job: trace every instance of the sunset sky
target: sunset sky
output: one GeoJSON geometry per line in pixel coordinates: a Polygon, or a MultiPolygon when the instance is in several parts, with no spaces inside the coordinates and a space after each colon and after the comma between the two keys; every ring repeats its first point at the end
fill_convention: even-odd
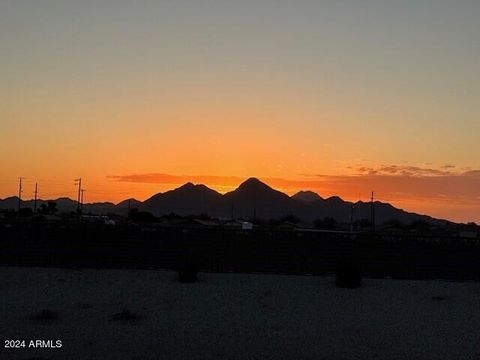
{"type": "Polygon", "coordinates": [[[459,221],[480,221],[480,0],[424,0],[226,1],[153,1],[0,0],[0,198],[17,195],[18,177],[25,177],[23,198],[31,198],[35,181],[39,183],[41,198],[75,197],[74,178],[83,177],[86,201],[118,201],[130,197],[142,199],[189,181],[205,184],[221,192],[229,191],[252,175],[287,193],[310,189],[325,197],[337,194],[348,200],[366,200],[373,189],[379,199],[405,209],[459,221]]]}

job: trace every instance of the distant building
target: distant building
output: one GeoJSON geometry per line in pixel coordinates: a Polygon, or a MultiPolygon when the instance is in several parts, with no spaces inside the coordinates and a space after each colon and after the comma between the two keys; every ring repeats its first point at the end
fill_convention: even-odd
{"type": "Polygon", "coordinates": [[[229,220],[227,221],[222,223],[223,226],[228,228],[246,230],[253,230],[254,225],[250,222],[242,220],[229,220]]]}
{"type": "Polygon", "coordinates": [[[460,231],[459,233],[459,237],[464,238],[470,239],[474,239],[478,238],[478,232],[474,231],[460,231]]]}
{"type": "Polygon", "coordinates": [[[242,230],[252,230],[253,228],[253,223],[245,221],[244,220],[241,224],[242,228],[242,230]]]}
{"type": "Polygon", "coordinates": [[[116,225],[116,222],[105,215],[82,215],[81,218],[83,220],[90,223],[100,223],[106,225],[116,225]]]}

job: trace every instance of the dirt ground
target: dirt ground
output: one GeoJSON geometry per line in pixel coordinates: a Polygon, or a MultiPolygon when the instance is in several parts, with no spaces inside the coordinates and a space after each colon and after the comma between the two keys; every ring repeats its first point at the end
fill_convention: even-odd
{"type": "Polygon", "coordinates": [[[188,284],[178,282],[176,273],[165,271],[131,270],[78,270],[0,267],[0,331],[2,342],[0,359],[130,359],[423,359],[480,359],[480,284],[475,282],[413,281],[366,279],[360,289],[339,289],[334,287],[332,277],[200,273],[200,282],[188,284]],[[62,343],[60,348],[29,347],[31,340],[45,340],[37,346],[62,343]],[[15,346],[10,340],[25,340],[25,347],[5,349],[6,343],[15,346]]]}

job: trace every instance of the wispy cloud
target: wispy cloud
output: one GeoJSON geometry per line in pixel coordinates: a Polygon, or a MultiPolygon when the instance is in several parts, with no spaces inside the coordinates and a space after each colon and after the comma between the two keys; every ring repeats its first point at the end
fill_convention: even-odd
{"type": "Polygon", "coordinates": [[[246,179],[246,177],[230,176],[199,175],[174,175],[162,173],[146,173],[144,174],[111,175],[110,174],[107,178],[115,181],[137,183],[162,184],[167,184],[176,185],[183,184],[187,182],[200,183],[211,186],[228,188],[236,186],[246,179]]]}
{"type": "Polygon", "coordinates": [[[456,167],[453,165],[444,165],[439,168],[424,167],[392,164],[393,165],[385,165],[377,167],[359,167],[356,169],[360,174],[377,175],[391,175],[414,176],[442,176],[457,175],[461,175],[461,173],[455,172],[452,170],[456,167]]]}

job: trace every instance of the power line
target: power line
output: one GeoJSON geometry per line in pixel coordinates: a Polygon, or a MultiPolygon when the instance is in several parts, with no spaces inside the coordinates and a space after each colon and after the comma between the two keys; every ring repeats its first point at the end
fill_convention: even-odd
{"type": "Polygon", "coordinates": [[[36,181],[35,185],[34,200],[34,209],[33,211],[35,215],[37,207],[38,190],[38,184],[36,181]]]}
{"type": "Polygon", "coordinates": [[[80,210],[83,211],[84,199],[84,192],[86,191],[85,189],[81,189],[81,197],[80,202],[81,200],[81,205],[80,210]]]}
{"type": "Polygon", "coordinates": [[[24,178],[23,177],[19,177],[19,182],[18,199],[18,212],[20,212],[21,206],[21,205],[22,199],[21,201],[23,189],[22,186],[22,182],[24,178]]]}
{"type": "Polygon", "coordinates": [[[355,207],[355,203],[352,202],[350,212],[350,232],[353,232],[354,226],[354,215],[355,207]]]}
{"type": "Polygon", "coordinates": [[[75,183],[78,187],[77,207],[77,213],[80,214],[81,208],[81,187],[82,179],[80,178],[76,179],[74,179],[75,183]]]}
{"type": "Polygon", "coordinates": [[[372,190],[371,195],[371,221],[372,231],[375,231],[375,210],[374,197],[374,193],[372,190]]]}

